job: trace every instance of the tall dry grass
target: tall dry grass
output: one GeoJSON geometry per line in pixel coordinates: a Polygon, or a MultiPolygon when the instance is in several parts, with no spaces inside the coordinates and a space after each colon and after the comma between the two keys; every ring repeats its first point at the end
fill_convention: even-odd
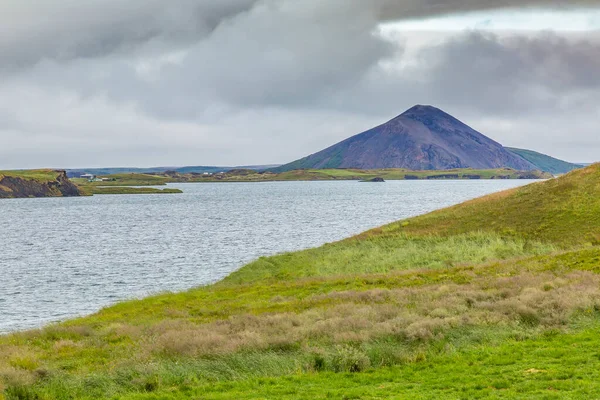
{"type": "Polygon", "coordinates": [[[378,289],[360,292],[351,291],[312,296],[302,301],[311,304],[320,304],[303,312],[260,315],[238,315],[219,322],[198,325],[186,320],[170,320],[149,327],[153,339],[145,344],[147,351],[155,355],[173,357],[211,357],[245,351],[306,349],[316,345],[360,344],[391,337],[406,343],[426,342],[442,338],[450,330],[463,327],[497,325],[519,327],[561,328],[567,324],[574,313],[600,309],[600,276],[586,272],[572,272],[559,277],[549,273],[536,275],[528,274],[503,278],[481,277],[466,285],[443,284],[412,288],[378,289]]]}

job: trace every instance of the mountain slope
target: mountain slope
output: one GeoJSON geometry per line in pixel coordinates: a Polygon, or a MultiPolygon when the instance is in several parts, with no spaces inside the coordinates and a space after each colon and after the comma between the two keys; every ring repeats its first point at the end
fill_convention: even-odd
{"type": "Polygon", "coordinates": [[[529,150],[507,147],[506,149],[515,154],[523,158],[536,166],[538,170],[555,174],[564,174],[583,167],[582,165],[571,163],[537,152],[529,150]]]}
{"type": "Polygon", "coordinates": [[[535,166],[521,157],[510,152],[501,145],[480,133],[448,114],[434,107],[417,105],[399,116],[384,124],[343,141],[322,151],[273,170],[280,172],[298,169],[349,168],[365,169],[404,168],[415,170],[440,170],[462,168],[490,169],[507,167],[518,170],[536,170],[535,166]]]}

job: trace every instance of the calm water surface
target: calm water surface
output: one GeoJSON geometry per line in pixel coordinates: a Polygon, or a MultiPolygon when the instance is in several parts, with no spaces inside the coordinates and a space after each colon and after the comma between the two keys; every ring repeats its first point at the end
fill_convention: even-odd
{"type": "Polygon", "coordinates": [[[185,191],[179,195],[101,196],[78,198],[17,199],[0,201],[0,227],[2,235],[0,242],[0,332],[30,328],[80,315],[92,313],[104,306],[123,300],[165,291],[177,291],[214,282],[260,256],[321,245],[400,219],[424,213],[486,194],[526,184],[532,181],[400,181],[375,184],[352,182],[323,182],[170,184],[185,191]]]}

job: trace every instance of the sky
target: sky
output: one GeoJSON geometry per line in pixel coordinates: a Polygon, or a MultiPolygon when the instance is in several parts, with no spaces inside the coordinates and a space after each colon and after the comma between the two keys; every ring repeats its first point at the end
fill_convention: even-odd
{"type": "Polygon", "coordinates": [[[42,2],[2,0],[0,12],[0,168],[69,168],[122,166],[247,165],[286,163],[314,152],[394,118],[417,103],[437,106],[505,146],[528,148],[573,162],[600,162],[600,0],[170,0],[46,0],[42,2]]]}

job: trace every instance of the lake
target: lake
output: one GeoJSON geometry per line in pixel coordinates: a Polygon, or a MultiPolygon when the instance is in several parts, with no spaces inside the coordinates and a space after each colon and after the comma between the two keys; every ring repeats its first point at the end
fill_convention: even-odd
{"type": "Polygon", "coordinates": [[[494,192],[526,184],[532,181],[498,180],[467,181],[394,181],[385,183],[331,182],[213,183],[168,185],[183,190],[183,195],[125,195],[70,198],[18,199],[0,201],[0,225],[2,230],[0,268],[0,333],[38,327],[45,324],[91,313],[116,302],[166,291],[179,291],[218,281],[245,264],[261,256],[312,247],[338,240],[393,221],[424,213],[494,192]]]}

